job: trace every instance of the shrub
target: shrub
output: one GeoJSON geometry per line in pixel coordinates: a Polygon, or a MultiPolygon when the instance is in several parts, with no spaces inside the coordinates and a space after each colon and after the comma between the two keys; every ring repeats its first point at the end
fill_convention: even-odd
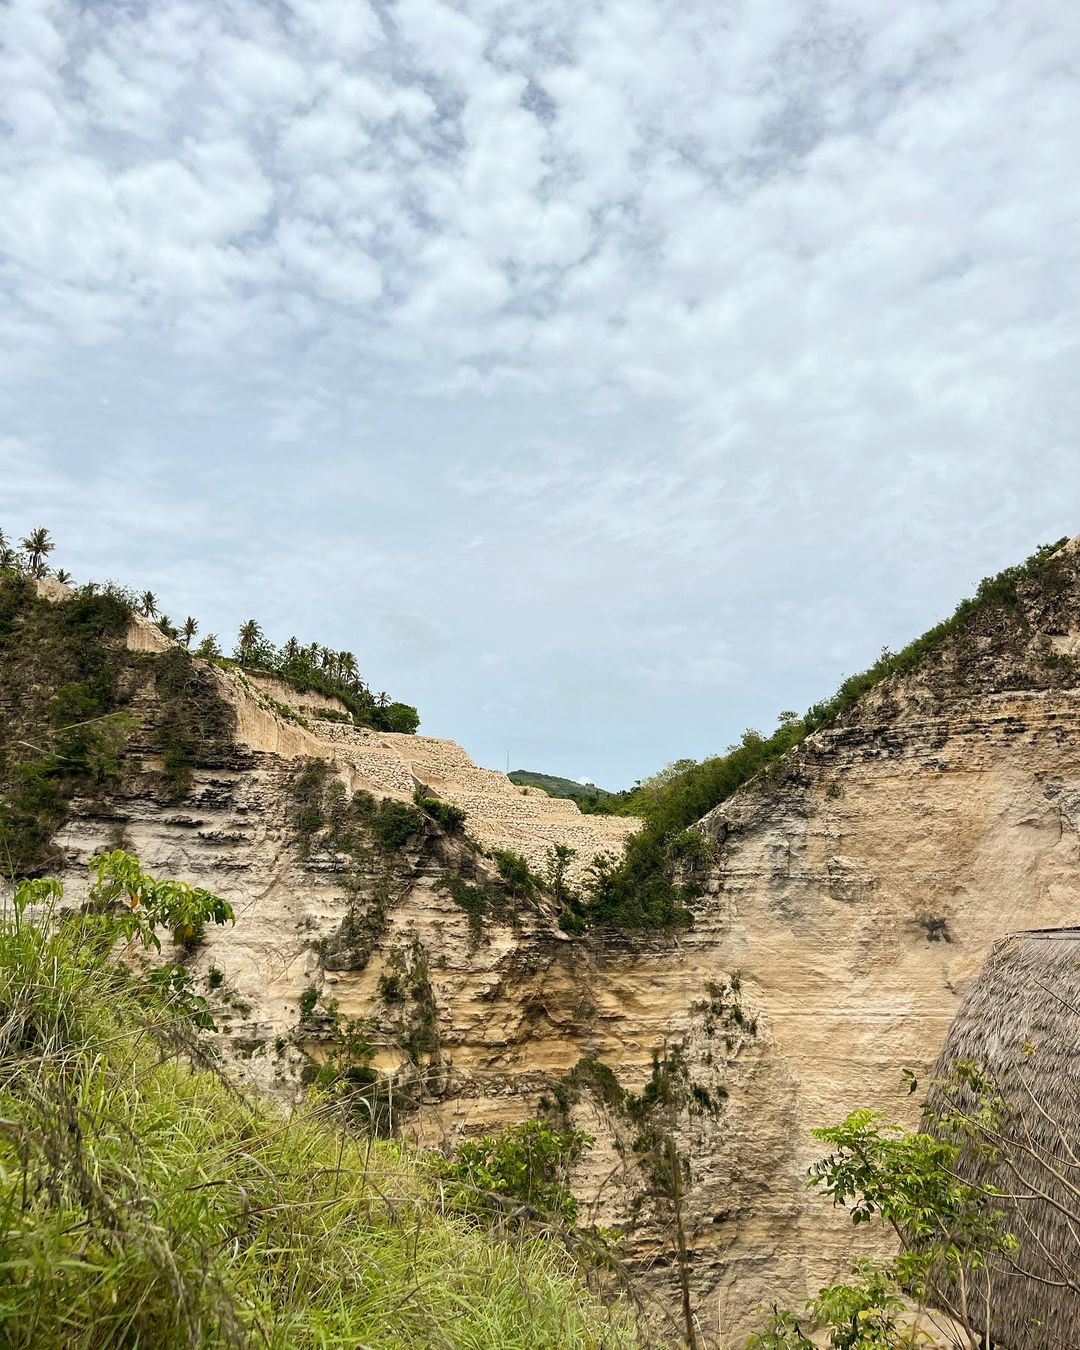
{"type": "Polygon", "coordinates": [[[568,1169],[594,1141],[582,1131],[559,1132],[541,1120],[530,1120],[492,1135],[461,1144],[443,1170],[446,1177],[457,1184],[457,1200],[467,1212],[489,1215],[513,1214],[516,1202],[531,1211],[551,1215],[572,1223],[576,1215],[576,1200],[565,1184],[568,1169]]]}
{"type": "Polygon", "coordinates": [[[414,794],[414,801],[417,807],[438,823],[449,835],[458,835],[463,833],[466,816],[465,810],[456,804],[427,795],[419,787],[414,794]]]}
{"type": "Polygon", "coordinates": [[[532,872],[526,859],[519,853],[510,849],[497,849],[492,852],[492,856],[500,875],[518,897],[533,900],[545,884],[532,872]]]}
{"type": "Polygon", "coordinates": [[[375,837],[384,848],[393,852],[402,850],[420,831],[423,825],[423,815],[412,806],[389,798],[379,802],[375,810],[372,825],[375,837]]]}

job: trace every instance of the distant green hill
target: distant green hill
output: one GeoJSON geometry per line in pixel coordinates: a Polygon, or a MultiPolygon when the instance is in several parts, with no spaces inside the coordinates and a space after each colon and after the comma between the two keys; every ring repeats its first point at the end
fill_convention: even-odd
{"type": "Polygon", "coordinates": [[[591,800],[608,797],[614,794],[591,784],[585,784],[562,777],[522,770],[514,770],[507,775],[511,781],[522,786],[532,786],[541,788],[554,798],[570,798],[576,801],[591,800]]]}

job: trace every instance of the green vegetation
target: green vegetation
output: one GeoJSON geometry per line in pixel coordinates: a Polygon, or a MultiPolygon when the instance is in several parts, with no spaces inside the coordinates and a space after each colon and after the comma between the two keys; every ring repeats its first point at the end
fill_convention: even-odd
{"type": "Polygon", "coordinates": [[[9,876],[36,875],[53,861],[51,842],[75,796],[103,799],[121,785],[127,741],[138,728],[147,750],[161,760],[158,790],[166,800],[177,800],[189,790],[194,764],[224,764],[233,747],[233,713],[217,694],[212,680],[182,648],[160,654],[128,652],[125,640],[131,617],[138,609],[157,608],[152,594],[138,598],[122,587],[89,583],[78,588],[63,602],[54,603],[38,596],[36,582],[48,574],[43,563],[52,546],[46,531],[36,530],[23,542],[28,551],[19,556],[0,538],[0,661],[4,676],[0,697],[0,868],[9,876]],[[157,696],[148,725],[141,725],[132,712],[140,693],[152,683],[157,696]]]}
{"type": "Polygon", "coordinates": [[[462,1143],[441,1170],[448,1181],[459,1183],[453,1192],[454,1201],[468,1213],[511,1215],[520,1219],[553,1217],[572,1223],[577,1214],[577,1201],[566,1184],[570,1167],[594,1141],[582,1131],[557,1131],[541,1120],[530,1120],[494,1135],[462,1143]]]}
{"type": "Polygon", "coordinates": [[[265,635],[256,620],[250,619],[241,626],[231,662],[218,657],[222,665],[236,664],[244,670],[274,675],[300,693],[316,693],[339,700],[348,710],[356,724],[389,732],[414,733],[419,725],[419,716],[415,708],[390,700],[386,693],[373,695],[360,674],[355,655],[348,651],[335,651],[318,643],[302,644],[292,636],[279,650],[265,635]]]}
{"type": "Polygon", "coordinates": [[[126,677],[129,662],[121,644],[130,615],[130,598],[119,589],[82,587],[67,603],[53,604],[38,598],[32,578],[0,573],[0,665],[5,673],[0,696],[0,870],[12,877],[42,872],[52,859],[51,839],[64,820],[74,795],[100,796],[118,781],[123,749],[135,722],[124,710],[130,698],[126,677]]]}
{"type": "Polygon", "coordinates": [[[434,797],[421,788],[417,788],[414,794],[414,803],[433,820],[449,835],[463,835],[466,817],[465,810],[451,802],[434,797]]]}
{"type": "Polygon", "coordinates": [[[393,1016],[389,1023],[385,1020],[380,1023],[380,1030],[391,1033],[413,1063],[420,1065],[424,1057],[436,1054],[440,1045],[437,1004],[430,980],[427,954],[420,941],[414,937],[408,949],[392,948],[387,957],[387,966],[378,978],[379,995],[393,1016]]]}
{"type": "Polygon", "coordinates": [[[590,783],[582,783],[562,777],[518,769],[509,773],[510,780],[520,786],[528,786],[542,789],[551,797],[572,799],[586,810],[593,808],[600,802],[612,796],[610,792],[590,783]]]}
{"type": "MultiPolygon", "coordinates": [[[[4,531],[0,528],[0,571],[36,579],[47,577],[49,572],[46,560],[56,547],[46,527],[37,527],[21,540],[17,549],[8,539],[4,531]]],[[[71,580],[66,571],[62,576],[67,580],[71,580]]]]}
{"type": "Polygon", "coordinates": [[[473,943],[479,943],[484,935],[485,921],[512,922],[515,916],[506,896],[494,887],[470,881],[459,875],[445,874],[437,884],[437,888],[446,892],[451,898],[467,915],[473,943]]]}
{"type": "Polygon", "coordinates": [[[522,855],[511,849],[495,849],[491,856],[501,876],[516,899],[534,902],[544,887],[543,881],[532,872],[527,861],[522,855]]]}
{"type": "MultiPolygon", "coordinates": [[[[409,1154],[399,1146],[341,1132],[343,1098],[323,1093],[309,1112],[279,1117],[202,1067],[208,1056],[195,1032],[202,1003],[188,989],[114,960],[114,951],[173,927],[179,914],[209,922],[226,916],[209,898],[145,876],[133,860],[114,855],[101,863],[91,907],[57,921],[58,883],[26,880],[0,921],[0,1260],[0,1342],[17,1350],[233,1348],[369,1347],[373,1350],[415,1350],[450,1343],[479,1350],[613,1350],[638,1344],[629,1313],[605,1307],[585,1289],[580,1269],[563,1245],[525,1231],[490,1227],[475,1205],[467,1214],[447,1192],[471,1185],[468,1160],[450,1188],[441,1163],[409,1154]]],[[[517,1175],[507,1148],[495,1148],[493,1176],[506,1196],[517,1175]]]]}
{"type": "MultiPolygon", "coordinates": [[[[868,692],[887,678],[910,672],[947,639],[961,634],[989,615],[1015,615],[1020,609],[1022,591],[1053,595],[1063,584],[1056,554],[1067,539],[1039,548],[1028,560],[981,582],[974,597],[963,601],[952,616],[895,653],[886,651],[870,669],[846,679],[832,698],[811,707],[802,717],[792,712],[781,713],[777,729],[768,737],[749,729],[736,747],[701,762],[679,761],[628,791],[603,797],[589,809],[603,813],[641,816],[646,824],[629,840],[623,860],[603,877],[595,878],[594,894],[581,911],[582,923],[628,928],[676,929],[692,923],[692,904],[700,895],[699,875],[703,840],[688,831],[696,822],[749,782],[779,768],[781,759],[816,731],[834,724],[868,692]]],[[[837,784],[831,790],[836,797],[843,789],[837,784]]]]}
{"type": "MultiPolygon", "coordinates": [[[[893,1261],[858,1260],[852,1281],[829,1285],[808,1301],[804,1313],[774,1307],[762,1330],[750,1339],[747,1350],[810,1350],[821,1341],[809,1339],[814,1328],[827,1330],[834,1350],[869,1350],[874,1346],[906,1350],[926,1344],[927,1309],[944,1309],[963,1330],[962,1343],[974,1346],[991,1343],[985,1323],[996,1298],[1015,1297],[1015,1279],[1025,1277],[1024,1263],[1014,1259],[1021,1245],[1008,1229],[1003,1194],[990,1185],[965,1181],[963,1157],[997,1157],[1014,1146],[1008,1135],[1007,1112],[987,1078],[971,1063],[956,1063],[938,1108],[924,1110],[924,1129],[912,1132],[886,1122],[880,1113],[860,1108],[838,1125],[811,1132],[834,1151],[812,1167],[809,1184],[849,1211],[853,1224],[883,1223],[899,1241],[900,1251],[893,1261]],[[995,1285],[995,1270],[1003,1261],[1009,1279],[1000,1290],[995,1285]]],[[[1015,1152],[1031,1150],[1025,1138],[1015,1152]]]]}
{"type": "Polygon", "coordinates": [[[295,804],[294,825],[309,845],[320,832],[326,847],[352,855],[361,866],[372,862],[372,844],[386,853],[400,853],[407,845],[423,836],[428,815],[414,806],[389,798],[379,798],[361,789],[347,798],[344,786],[334,778],[331,764],[327,760],[311,759],[305,762],[293,784],[295,804]]]}
{"type": "Polygon", "coordinates": [[[234,713],[221,697],[210,673],[196,663],[186,649],[177,647],[153,657],[153,677],[157,699],[155,737],[163,759],[166,799],[177,801],[190,791],[194,766],[219,767],[226,763],[233,748],[234,713]]]}

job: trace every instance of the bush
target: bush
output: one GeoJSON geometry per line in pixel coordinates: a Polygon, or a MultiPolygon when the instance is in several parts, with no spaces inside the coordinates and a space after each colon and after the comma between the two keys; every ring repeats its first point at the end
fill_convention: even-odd
{"type": "Polygon", "coordinates": [[[440,825],[450,835],[463,835],[466,816],[465,810],[453,803],[432,797],[419,788],[414,792],[414,801],[417,807],[440,825]]]}
{"type": "Polygon", "coordinates": [[[543,888],[544,882],[532,872],[526,859],[520,854],[510,849],[497,849],[492,852],[492,856],[500,875],[517,897],[533,900],[543,888]]]}
{"type": "Polygon", "coordinates": [[[576,1215],[576,1200],[565,1184],[569,1168],[594,1141],[582,1131],[559,1132],[541,1120],[530,1120],[496,1134],[461,1144],[443,1170],[448,1179],[457,1183],[457,1201],[467,1212],[489,1215],[505,1215],[514,1212],[516,1202],[534,1214],[551,1215],[571,1223],[576,1215]]]}
{"type": "Polygon", "coordinates": [[[54,604],[39,598],[30,579],[4,576],[0,581],[0,724],[3,728],[3,744],[0,748],[0,857],[5,874],[19,876],[38,874],[53,860],[52,837],[63,822],[71,799],[77,794],[98,795],[118,782],[125,742],[135,723],[125,710],[129,697],[122,678],[132,658],[121,646],[131,612],[128,599],[116,589],[79,588],[68,601],[54,604]]]}
{"type": "Polygon", "coordinates": [[[419,833],[423,825],[423,816],[415,808],[392,799],[386,799],[379,802],[375,810],[372,825],[375,836],[382,847],[392,852],[400,851],[419,833]]]}

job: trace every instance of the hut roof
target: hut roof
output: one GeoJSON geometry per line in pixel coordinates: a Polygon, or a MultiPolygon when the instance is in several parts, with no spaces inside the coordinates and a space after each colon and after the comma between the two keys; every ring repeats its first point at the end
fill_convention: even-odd
{"type": "Polygon", "coordinates": [[[928,1103],[931,1113],[945,1101],[942,1086],[957,1061],[972,1061],[985,1070],[1008,1105],[1003,1133],[1011,1141],[994,1159],[976,1151],[963,1155],[959,1170],[971,1181],[992,1183],[1011,1198],[1004,1203],[1010,1227],[1021,1243],[1015,1262],[1027,1275],[1002,1262],[993,1271],[989,1332],[995,1344],[1013,1350],[1049,1350],[1080,1345],[1080,940],[1080,927],[1016,932],[996,944],[984,968],[967,993],[952,1024],[936,1066],[928,1103]]]}

